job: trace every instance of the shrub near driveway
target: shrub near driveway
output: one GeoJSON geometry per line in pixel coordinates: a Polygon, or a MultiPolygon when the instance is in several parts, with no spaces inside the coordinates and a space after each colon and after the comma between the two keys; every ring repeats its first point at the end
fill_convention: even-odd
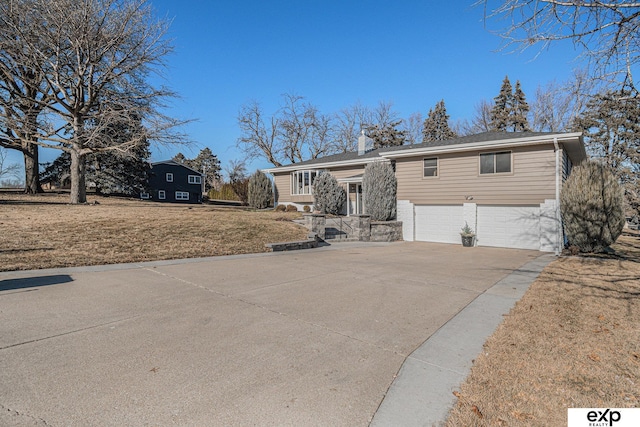
{"type": "Polygon", "coordinates": [[[47,194],[36,196],[27,196],[19,194],[0,193],[0,270],[4,271],[147,261],[264,252],[266,243],[306,239],[307,229],[290,222],[300,214],[273,212],[253,212],[241,209],[212,207],[205,205],[167,204],[123,199],[88,196],[89,202],[98,201],[97,205],[68,205],[68,195],[47,194]]]}
{"type": "Polygon", "coordinates": [[[458,399],[446,426],[567,426],[567,407],[619,408],[640,406],[640,305],[640,238],[637,234],[621,236],[613,246],[618,256],[582,257],[563,257],[550,264],[542,273],[486,343],[482,354],[476,359],[470,375],[456,394],[458,399]]]}

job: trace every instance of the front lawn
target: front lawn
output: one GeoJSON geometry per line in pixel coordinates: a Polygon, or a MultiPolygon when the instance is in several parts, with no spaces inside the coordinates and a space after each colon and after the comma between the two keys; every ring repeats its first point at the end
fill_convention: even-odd
{"type": "Polygon", "coordinates": [[[458,391],[453,393],[459,398],[446,424],[450,426],[567,426],[567,408],[617,408],[640,407],[640,235],[627,233],[619,238],[614,247],[616,256],[588,257],[561,257],[547,267],[486,343],[483,352],[475,361],[470,375],[458,391]]]}
{"type": "Polygon", "coordinates": [[[88,205],[69,205],[69,195],[48,194],[32,196],[6,192],[0,194],[0,271],[93,265],[171,259],[266,252],[265,243],[305,239],[307,230],[290,221],[300,214],[268,211],[259,212],[237,208],[200,205],[163,204],[146,201],[88,195],[88,205]]]}

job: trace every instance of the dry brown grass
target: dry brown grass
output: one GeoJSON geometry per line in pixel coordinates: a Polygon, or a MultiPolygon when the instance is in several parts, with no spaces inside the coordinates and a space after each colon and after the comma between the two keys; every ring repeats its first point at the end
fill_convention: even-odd
{"type": "Polygon", "coordinates": [[[458,400],[447,421],[446,426],[559,426],[567,424],[567,407],[639,407],[640,401],[640,235],[625,234],[614,246],[617,255],[598,257],[562,257],[548,266],[487,342],[482,353],[475,362],[470,375],[456,394],[458,400]]]}
{"type": "Polygon", "coordinates": [[[265,243],[296,240],[306,237],[306,230],[292,222],[300,214],[265,211],[258,212],[234,208],[199,205],[162,204],[145,201],[88,196],[89,203],[96,201],[100,204],[68,205],[68,195],[49,194],[29,196],[13,193],[0,193],[0,271],[92,265],[265,252],[265,243]]]}

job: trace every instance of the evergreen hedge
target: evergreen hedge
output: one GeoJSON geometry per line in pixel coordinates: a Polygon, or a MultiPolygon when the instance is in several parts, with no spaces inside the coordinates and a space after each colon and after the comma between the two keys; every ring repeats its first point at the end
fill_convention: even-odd
{"type": "Polygon", "coordinates": [[[365,168],[363,179],[363,193],[364,212],[369,215],[372,221],[387,221],[396,218],[396,203],[397,181],[391,164],[388,162],[377,161],[369,164],[365,168]]]}
{"type": "Polygon", "coordinates": [[[343,187],[339,185],[335,177],[329,173],[321,173],[315,180],[312,190],[314,201],[315,210],[319,211],[320,213],[337,215],[341,212],[346,200],[346,193],[343,187]]]}
{"type": "Polygon", "coordinates": [[[269,206],[272,198],[272,185],[270,179],[262,172],[258,170],[249,178],[247,199],[249,206],[258,209],[263,209],[269,206]]]}
{"type": "Polygon", "coordinates": [[[602,252],[614,242],[621,233],[625,222],[623,207],[623,191],[621,185],[607,167],[594,161],[589,161],[573,168],[572,173],[564,184],[561,195],[561,211],[568,240],[570,245],[578,247],[581,252],[602,252]]]}

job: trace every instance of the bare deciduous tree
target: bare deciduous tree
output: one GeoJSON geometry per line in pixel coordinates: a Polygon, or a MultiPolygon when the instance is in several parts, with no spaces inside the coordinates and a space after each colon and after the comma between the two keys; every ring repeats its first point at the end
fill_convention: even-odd
{"type": "Polygon", "coordinates": [[[393,124],[393,126],[398,126],[402,121],[397,112],[393,110],[393,103],[390,101],[380,101],[375,109],[372,110],[371,115],[371,122],[367,124],[371,125],[370,126],[374,125],[381,129],[386,128],[393,124]]]}
{"type": "Polygon", "coordinates": [[[277,139],[279,123],[277,117],[270,117],[268,125],[263,118],[264,114],[260,105],[256,100],[242,106],[238,115],[238,124],[242,135],[238,140],[237,144],[244,152],[248,159],[252,159],[263,157],[277,167],[282,166],[277,139]]]}
{"type": "Polygon", "coordinates": [[[423,124],[424,120],[422,114],[417,111],[409,116],[406,120],[404,120],[402,125],[402,129],[405,133],[406,143],[412,145],[421,143],[423,135],[422,133],[423,129],[423,124]]]}
{"type": "Polygon", "coordinates": [[[25,51],[16,42],[16,34],[11,28],[22,28],[21,36],[34,44],[42,43],[38,35],[39,28],[34,24],[34,5],[28,1],[0,1],[0,25],[3,29],[0,33],[0,146],[20,151],[23,155],[24,163],[25,193],[32,194],[42,192],[39,180],[39,152],[37,143],[38,129],[43,110],[47,104],[53,100],[49,95],[43,70],[30,65],[25,51]]]}
{"type": "Polygon", "coordinates": [[[465,120],[459,122],[454,126],[454,130],[458,135],[463,136],[487,132],[493,130],[491,117],[491,113],[494,106],[492,101],[482,100],[474,106],[475,111],[474,116],[471,121],[465,120]]]}
{"type": "Polygon", "coordinates": [[[293,94],[284,94],[282,107],[270,117],[266,117],[260,104],[254,100],[241,107],[237,119],[241,134],[237,141],[237,146],[243,150],[247,159],[264,158],[276,167],[286,164],[292,164],[333,154],[351,152],[355,151],[359,134],[364,130],[374,139],[376,146],[402,145],[405,141],[405,130],[401,129],[403,121],[393,109],[391,102],[380,102],[374,110],[358,103],[342,110],[338,114],[325,115],[313,104],[305,101],[304,97],[293,94]]]}
{"type": "Polygon", "coordinates": [[[373,121],[371,110],[367,107],[357,103],[352,106],[343,109],[334,116],[334,151],[344,153],[356,150],[358,137],[365,126],[373,121]]]}
{"type": "Polygon", "coordinates": [[[85,156],[90,153],[113,151],[126,153],[149,141],[164,142],[184,142],[184,136],[175,132],[176,126],[183,123],[159,113],[163,101],[175,94],[163,87],[153,87],[147,77],[164,65],[163,58],[173,49],[165,36],[168,26],[166,21],[156,19],[149,3],[145,0],[122,1],[118,0],[58,0],[54,2],[43,0],[28,1],[30,18],[23,22],[11,22],[3,30],[13,34],[14,45],[5,48],[24,53],[16,66],[25,66],[45,77],[47,95],[54,100],[45,104],[43,112],[50,121],[38,124],[38,145],[68,152],[71,156],[71,203],[84,203],[86,199],[85,174],[85,156]],[[127,138],[114,142],[109,136],[109,129],[128,127],[127,138]]]}
{"type": "Polygon", "coordinates": [[[283,105],[270,119],[265,119],[261,106],[255,100],[241,107],[238,116],[238,123],[242,134],[238,139],[237,144],[244,152],[247,158],[254,158],[263,157],[275,166],[281,166],[285,163],[296,163],[334,153],[331,118],[320,113],[317,107],[310,103],[304,101],[304,97],[293,94],[283,94],[283,105]]]}
{"type": "Polygon", "coordinates": [[[632,70],[640,61],[640,2],[632,1],[546,0],[500,0],[496,6],[494,0],[481,0],[476,3],[485,6],[485,18],[496,18],[496,21],[506,22],[507,26],[498,32],[505,41],[504,48],[515,50],[524,50],[534,45],[539,45],[542,51],[556,41],[569,40],[581,50],[589,62],[592,76],[609,81],[622,80],[627,86],[634,87],[632,70]]]}
{"type": "Polygon", "coordinates": [[[549,83],[544,86],[539,86],[536,91],[536,95],[531,110],[533,130],[541,132],[556,132],[569,131],[573,127],[575,119],[583,112],[587,102],[593,89],[593,81],[583,72],[576,72],[572,80],[559,84],[554,81],[549,83]]]}
{"type": "Polygon", "coordinates": [[[7,158],[7,154],[6,149],[0,148],[0,180],[8,177],[12,177],[17,178],[20,171],[19,165],[14,163],[12,164],[6,164],[7,158]]]}

